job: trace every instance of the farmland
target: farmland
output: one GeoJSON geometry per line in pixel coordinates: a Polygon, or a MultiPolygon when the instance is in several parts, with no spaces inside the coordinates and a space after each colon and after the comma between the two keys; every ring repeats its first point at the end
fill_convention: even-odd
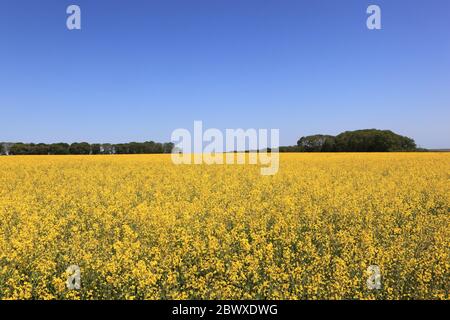
{"type": "Polygon", "coordinates": [[[273,176],[262,176],[256,165],[173,165],[169,155],[55,156],[26,156],[0,157],[0,299],[449,299],[450,180],[450,153],[322,153],[318,154],[281,154],[279,172],[273,176]],[[69,290],[66,285],[67,267],[77,264],[81,271],[81,289],[69,290]],[[380,266],[381,289],[369,290],[366,283],[368,277],[367,268],[372,265],[380,266]]]}

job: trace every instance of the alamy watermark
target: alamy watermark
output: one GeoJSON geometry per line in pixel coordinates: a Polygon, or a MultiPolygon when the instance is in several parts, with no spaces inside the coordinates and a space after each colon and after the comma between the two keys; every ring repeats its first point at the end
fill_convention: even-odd
{"type": "Polygon", "coordinates": [[[367,14],[371,14],[370,15],[367,19],[366,24],[368,29],[371,30],[381,30],[381,8],[377,5],[371,5],[366,9],[367,14]]]}
{"type": "Polygon", "coordinates": [[[246,164],[261,165],[261,175],[273,175],[277,173],[279,168],[279,129],[246,129],[226,129],[224,135],[221,130],[214,128],[210,128],[204,131],[202,121],[194,121],[193,135],[189,130],[182,128],[174,130],[171,136],[171,141],[175,144],[172,153],[172,160],[174,164],[246,164]]]}
{"type": "Polygon", "coordinates": [[[67,268],[66,273],[68,276],[66,283],[67,288],[70,290],[79,290],[81,287],[81,270],[79,266],[76,265],[72,265],[67,268]]]}
{"type": "Polygon", "coordinates": [[[70,15],[68,16],[66,22],[66,26],[68,30],[80,30],[81,28],[81,8],[77,5],[71,5],[67,7],[66,12],[66,13],[70,15]]]}
{"type": "Polygon", "coordinates": [[[380,269],[378,265],[371,265],[367,268],[367,272],[369,275],[366,282],[368,289],[373,290],[377,290],[381,289],[381,274],[380,269]]]}
{"type": "MultiPolygon", "coordinates": [[[[80,6],[72,4],[67,7],[66,12],[69,15],[66,20],[66,26],[68,30],[81,30],[81,10],[80,6]]],[[[369,30],[381,30],[381,10],[380,6],[371,4],[367,8],[366,13],[370,15],[366,21],[366,25],[369,30]]]]}

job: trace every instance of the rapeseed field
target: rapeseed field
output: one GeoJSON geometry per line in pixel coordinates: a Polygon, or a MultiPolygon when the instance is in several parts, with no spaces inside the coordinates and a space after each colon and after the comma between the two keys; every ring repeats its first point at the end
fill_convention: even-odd
{"type": "Polygon", "coordinates": [[[449,299],[450,243],[450,153],[406,153],[356,154],[281,154],[279,172],[273,176],[262,176],[257,165],[174,165],[168,155],[54,156],[26,156],[0,157],[0,299],[449,299]],[[69,289],[66,283],[69,276],[67,268],[72,265],[80,266],[81,289],[69,289]],[[368,268],[371,264],[379,267],[381,288],[367,288],[368,268]]]}

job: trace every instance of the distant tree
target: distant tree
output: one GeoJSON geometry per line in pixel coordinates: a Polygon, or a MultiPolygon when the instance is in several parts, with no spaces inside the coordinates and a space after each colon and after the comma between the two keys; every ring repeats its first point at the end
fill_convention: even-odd
{"type": "Polygon", "coordinates": [[[115,153],[118,154],[129,154],[130,152],[129,148],[129,144],[116,144],[114,145],[115,153]]]}
{"type": "Polygon", "coordinates": [[[157,143],[153,141],[146,141],[148,142],[144,142],[144,153],[154,154],[155,153],[163,153],[164,151],[163,146],[161,143],[157,143]]]}
{"type": "Polygon", "coordinates": [[[144,145],[141,143],[133,142],[131,142],[127,144],[128,153],[133,154],[137,154],[144,153],[144,145]]]}
{"type": "Polygon", "coordinates": [[[54,143],[49,146],[49,153],[55,155],[62,155],[69,154],[69,144],[65,143],[54,143]]]}
{"type": "Polygon", "coordinates": [[[90,143],[83,142],[79,143],[72,143],[69,148],[70,155],[71,154],[87,155],[91,153],[91,148],[89,144],[90,143]]]}
{"type": "Polygon", "coordinates": [[[335,137],[334,136],[317,134],[315,135],[303,137],[298,140],[297,145],[302,151],[309,152],[334,151],[335,137]]]}
{"type": "Polygon", "coordinates": [[[151,141],[147,141],[142,144],[143,148],[141,153],[150,154],[155,153],[156,148],[155,143],[156,142],[151,141]]]}
{"type": "Polygon", "coordinates": [[[29,154],[28,146],[23,143],[16,143],[12,145],[10,149],[10,153],[13,155],[24,155],[29,154]]]}
{"type": "Polygon", "coordinates": [[[155,149],[153,153],[164,153],[164,145],[161,143],[155,143],[155,149]]]}
{"type": "Polygon", "coordinates": [[[363,129],[365,130],[347,131],[336,136],[336,151],[351,152],[380,152],[403,151],[412,151],[416,150],[416,145],[413,139],[396,134],[389,130],[363,129]]]}
{"type": "Polygon", "coordinates": [[[163,153],[168,150],[173,148],[171,143],[167,144],[157,143],[153,141],[147,141],[142,143],[138,142],[134,142],[119,144],[114,145],[115,152],[118,154],[146,154],[163,153]]]}
{"type": "Polygon", "coordinates": [[[101,145],[99,144],[92,144],[91,147],[91,154],[92,154],[96,155],[101,153],[101,145]]]}
{"type": "Polygon", "coordinates": [[[162,149],[163,149],[163,153],[172,153],[172,151],[174,148],[174,143],[164,143],[162,149]]]}
{"type": "Polygon", "coordinates": [[[322,146],[322,152],[335,152],[336,150],[336,146],[335,139],[333,136],[332,138],[326,139],[322,146]]]}
{"type": "MultiPolygon", "coordinates": [[[[323,135],[321,134],[303,137],[297,141],[297,151],[308,152],[379,152],[402,151],[416,151],[417,147],[413,139],[399,135],[389,130],[365,129],[364,130],[348,131],[342,133],[337,136],[323,135]]],[[[286,147],[280,148],[280,152],[286,152],[286,147]]]]}
{"type": "Polygon", "coordinates": [[[147,141],[142,143],[138,142],[133,142],[113,145],[108,143],[104,144],[90,144],[85,142],[79,143],[74,143],[70,145],[66,143],[61,143],[47,144],[41,143],[37,144],[31,143],[0,143],[0,154],[27,155],[45,155],[49,154],[53,155],[76,154],[142,154],[165,153],[171,153],[174,146],[174,143],[159,143],[152,141],[147,141]]]}
{"type": "Polygon", "coordinates": [[[39,143],[39,144],[34,145],[33,150],[33,154],[40,155],[48,155],[49,153],[49,145],[43,143],[39,143]]]}

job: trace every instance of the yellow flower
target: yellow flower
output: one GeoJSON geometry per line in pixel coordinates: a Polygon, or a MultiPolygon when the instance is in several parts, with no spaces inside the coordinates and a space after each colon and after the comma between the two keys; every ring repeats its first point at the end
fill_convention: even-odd
{"type": "Polygon", "coordinates": [[[173,165],[169,155],[82,156],[28,156],[0,157],[0,299],[448,299],[450,219],[449,153],[381,153],[377,154],[281,154],[279,172],[274,176],[261,176],[257,165],[173,165]],[[80,290],[67,288],[67,270],[70,265],[80,267],[80,290]],[[368,267],[374,265],[380,269],[381,289],[371,290],[367,285],[368,267]]]}

